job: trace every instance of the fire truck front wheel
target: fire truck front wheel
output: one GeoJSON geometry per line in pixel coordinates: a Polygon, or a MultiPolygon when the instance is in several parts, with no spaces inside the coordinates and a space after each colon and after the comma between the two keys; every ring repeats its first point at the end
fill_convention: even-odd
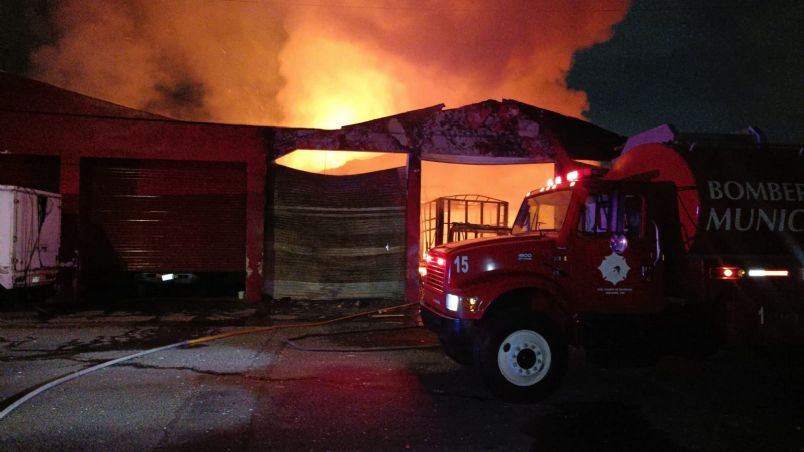
{"type": "Polygon", "coordinates": [[[494,394],[506,400],[522,402],[535,402],[544,398],[557,388],[563,378],[567,363],[568,347],[561,335],[550,322],[536,317],[522,316],[507,316],[491,319],[485,327],[480,340],[474,350],[475,356],[474,362],[481,377],[494,394]]]}

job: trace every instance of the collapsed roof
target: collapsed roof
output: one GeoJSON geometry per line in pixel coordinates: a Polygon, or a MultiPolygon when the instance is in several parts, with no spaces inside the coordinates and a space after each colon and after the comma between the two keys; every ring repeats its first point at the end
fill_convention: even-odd
{"type": "Polygon", "coordinates": [[[566,164],[571,160],[609,161],[615,157],[625,138],[587,122],[513,100],[488,100],[454,109],[446,109],[441,105],[399,114],[343,127],[335,130],[299,129],[278,129],[274,141],[275,159],[298,149],[388,152],[420,152],[423,160],[479,164],[552,163],[566,164]]]}
{"type": "MultiPolygon", "coordinates": [[[[566,164],[573,160],[609,161],[615,157],[626,138],[584,121],[513,100],[487,100],[457,108],[445,109],[443,104],[389,116],[332,130],[301,128],[268,127],[274,138],[270,158],[275,159],[298,149],[417,153],[425,160],[445,162],[481,164],[550,163],[566,164]]],[[[0,71],[0,110],[11,112],[36,113],[158,120],[173,120],[166,117],[122,106],[33,80],[0,71]]]]}

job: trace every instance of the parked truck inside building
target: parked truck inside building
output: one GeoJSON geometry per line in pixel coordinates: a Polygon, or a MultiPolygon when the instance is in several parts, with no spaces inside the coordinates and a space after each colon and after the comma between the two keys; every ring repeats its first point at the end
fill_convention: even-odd
{"type": "Polygon", "coordinates": [[[665,352],[708,353],[723,343],[804,344],[804,156],[800,147],[765,145],[757,135],[682,135],[665,126],[631,138],[608,171],[584,168],[559,176],[526,196],[509,236],[446,244],[429,250],[420,303],[424,324],[437,333],[446,354],[461,363],[473,363],[486,384],[501,398],[533,402],[547,396],[563,379],[569,346],[583,346],[588,357],[600,362],[624,354],[659,354],[665,352]]]}

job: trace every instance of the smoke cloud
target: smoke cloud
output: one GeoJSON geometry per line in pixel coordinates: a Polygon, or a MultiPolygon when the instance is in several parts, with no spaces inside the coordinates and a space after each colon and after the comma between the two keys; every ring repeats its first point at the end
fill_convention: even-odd
{"type": "Polygon", "coordinates": [[[282,23],[283,9],[275,5],[196,0],[135,0],[97,1],[69,0],[56,3],[53,15],[59,37],[54,44],[40,48],[33,56],[36,77],[56,85],[124,105],[183,119],[271,124],[281,121],[281,110],[276,98],[283,85],[279,72],[278,55],[287,36],[282,23]]]}
{"type": "Polygon", "coordinates": [[[554,1],[510,0],[486,1],[446,0],[304,0],[130,0],[102,1],[64,0],[53,3],[57,39],[52,44],[39,48],[33,56],[36,78],[89,95],[128,106],[183,119],[252,124],[333,127],[441,103],[454,107],[491,98],[512,98],[578,117],[588,107],[585,93],[569,89],[564,81],[576,51],[611,38],[612,27],[626,16],[628,0],[615,0],[605,3],[594,0],[554,1]]]}

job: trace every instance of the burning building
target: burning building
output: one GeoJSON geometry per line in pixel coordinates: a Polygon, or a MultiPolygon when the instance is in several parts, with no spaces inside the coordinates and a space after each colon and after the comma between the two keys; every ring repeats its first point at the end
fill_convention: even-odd
{"type": "Polygon", "coordinates": [[[608,161],[623,138],[586,122],[512,100],[487,101],[447,110],[441,105],[377,119],[332,130],[234,125],[181,121],[120,106],[3,72],[0,76],[0,117],[0,182],[57,192],[63,195],[63,231],[61,256],[61,291],[68,295],[89,294],[132,273],[230,275],[240,279],[247,300],[255,301],[267,296],[328,299],[411,296],[417,291],[422,161],[474,164],[552,163],[565,168],[579,161],[608,161]],[[406,166],[350,176],[317,175],[277,165],[276,160],[302,149],[312,150],[377,152],[401,155],[406,166]]]}

